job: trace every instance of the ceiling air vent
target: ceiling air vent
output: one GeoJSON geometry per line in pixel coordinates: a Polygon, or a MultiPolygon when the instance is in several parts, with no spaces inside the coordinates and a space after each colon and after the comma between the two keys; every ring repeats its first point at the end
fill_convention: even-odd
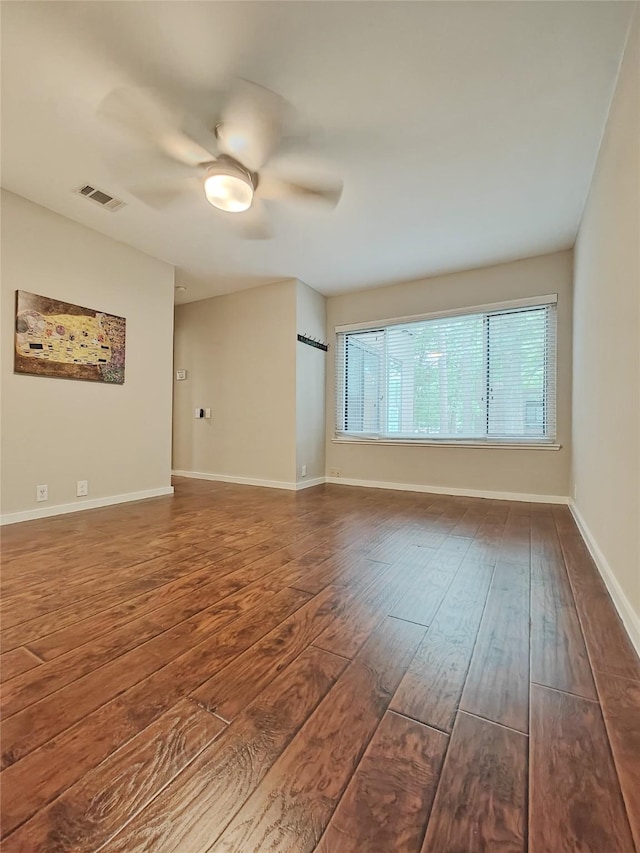
{"type": "Polygon", "coordinates": [[[77,193],[90,199],[105,208],[111,211],[117,210],[126,205],[125,202],[113,197],[90,185],[84,185],[76,190],[77,193]]]}

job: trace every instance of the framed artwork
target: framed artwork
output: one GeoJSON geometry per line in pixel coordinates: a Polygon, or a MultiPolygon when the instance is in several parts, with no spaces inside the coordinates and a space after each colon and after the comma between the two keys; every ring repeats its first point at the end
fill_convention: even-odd
{"type": "Polygon", "coordinates": [[[124,318],[19,290],[16,294],[15,354],[14,371],[18,373],[119,384],[124,384],[126,323],[124,318]]]}

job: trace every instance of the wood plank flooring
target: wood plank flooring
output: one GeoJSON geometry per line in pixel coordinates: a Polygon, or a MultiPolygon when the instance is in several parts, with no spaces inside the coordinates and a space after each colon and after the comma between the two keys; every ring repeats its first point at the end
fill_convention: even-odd
{"type": "Polygon", "coordinates": [[[2,850],[30,853],[63,851],[293,853],[503,853],[632,853],[640,847],[640,664],[567,508],[326,485],[296,493],[176,478],[174,496],[5,527],[2,531],[2,770],[0,774],[2,850]]]}

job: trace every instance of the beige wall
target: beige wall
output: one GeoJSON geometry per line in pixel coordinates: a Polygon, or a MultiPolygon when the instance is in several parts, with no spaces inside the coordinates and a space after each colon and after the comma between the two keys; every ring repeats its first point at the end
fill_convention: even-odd
{"type": "MultiPolygon", "coordinates": [[[[325,391],[327,359],[331,354],[297,341],[296,358],[296,475],[298,482],[325,477],[325,391]],[[306,478],[302,476],[302,465],[306,465],[306,478]]],[[[326,318],[326,298],[299,280],[297,286],[297,332],[323,340],[325,336],[326,318]]]]}
{"type": "Polygon", "coordinates": [[[575,249],[574,351],[575,372],[573,398],[574,416],[573,473],[576,507],[638,619],[640,615],[640,207],[639,54],[638,17],[636,13],[575,249]]]}
{"type": "Polygon", "coordinates": [[[174,288],[174,268],[4,190],[2,192],[2,513],[7,514],[83,502],[76,495],[76,480],[89,480],[89,500],[170,487],[171,386],[171,352],[174,288]],[[15,292],[18,288],[127,318],[126,373],[124,386],[13,374],[13,333],[15,292]],[[37,484],[48,484],[49,502],[36,504],[37,484]]]}
{"type": "Polygon", "coordinates": [[[295,482],[296,455],[295,338],[297,281],[286,281],[178,306],[175,315],[174,367],[188,370],[188,380],[174,382],[174,419],[173,468],[177,470],[284,483],[295,482]],[[212,408],[211,420],[195,420],[195,407],[212,408]]]}
{"type": "Polygon", "coordinates": [[[421,446],[351,445],[333,442],[335,417],[333,360],[328,371],[327,392],[327,438],[326,461],[328,474],[338,468],[342,478],[494,492],[565,496],[569,487],[571,418],[571,325],[572,251],[565,251],[511,263],[393,286],[330,297],[327,304],[327,335],[333,343],[337,325],[381,320],[554,293],[558,293],[558,333],[557,436],[562,448],[558,451],[547,450],[468,448],[421,446]]]}

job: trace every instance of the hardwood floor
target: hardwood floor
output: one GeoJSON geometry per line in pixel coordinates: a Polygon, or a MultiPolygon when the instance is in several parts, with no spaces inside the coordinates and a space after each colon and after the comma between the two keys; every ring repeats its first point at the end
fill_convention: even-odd
{"type": "Polygon", "coordinates": [[[294,493],[177,478],[175,496],[4,527],[2,534],[2,834],[4,851],[119,851],[123,853],[309,851],[321,853],[571,853],[631,853],[640,846],[640,664],[567,508],[326,485],[294,493]]]}

